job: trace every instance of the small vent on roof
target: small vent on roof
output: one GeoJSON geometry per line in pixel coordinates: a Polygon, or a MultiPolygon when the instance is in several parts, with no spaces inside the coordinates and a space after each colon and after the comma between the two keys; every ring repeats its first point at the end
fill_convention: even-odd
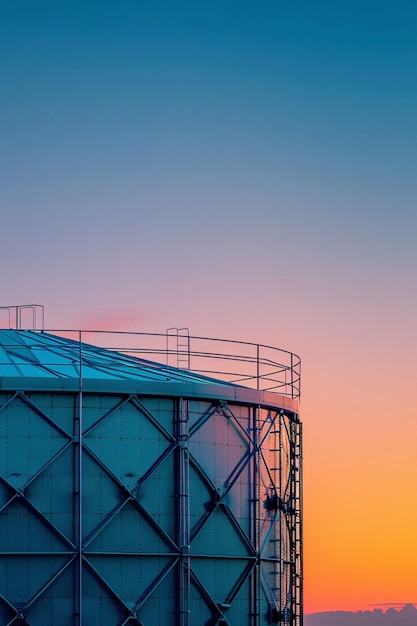
{"type": "Polygon", "coordinates": [[[0,309],[0,328],[14,329],[19,330],[44,330],[44,306],[37,304],[25,304],[23,305],[1,306],[0,309]]]}

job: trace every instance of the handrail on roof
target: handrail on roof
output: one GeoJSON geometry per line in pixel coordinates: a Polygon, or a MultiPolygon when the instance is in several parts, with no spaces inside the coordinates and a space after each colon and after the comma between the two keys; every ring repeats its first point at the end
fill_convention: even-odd
{"type": "MultiPolygon", "coordinates": [[[[83,345],[96,343],[95,348],[108,350],[126,355],[130,357],[149,358],[159,365],[215,378],[231,384],[242,385],[262,391],[272,391],[295,398],[300,398],[301,366],[300,357],[292,352],[271,346],[242,341],[196,336],[190,336],[188,328],[169,327],[165,333],[153,333],[118,331],[88,330],[66,330],[58,329],[44,331],[44,306],[37,304],[24,304],[22,305],[0,306],[0,327],[5,323],[1,313],[6,313],[7,329],[30,331],[55,334],[78,345],[81,355],[83,345]],[[92,336],[95,340],[87,342],[87,338],[92,336]],[[128,337],[127,346],[125,341],[128,337]]],[[[26,335],[25,342],[29,346],[30,339],[26,335]]],[[[42,348],[39,344],[36,349],[47,349],[46,344],[42,348]]],[[[66,350],[61,344],[61,349],[66,350]]]]}
{"type": "Polygon", "coordinates": [[[87,330],[69,330],[55,329],[46,331],[69,339],[73,338],[75,342],[142,359],[148,359],[164,367],[173,367],[184,371],[214,378],[231,384],[242,385],[262,391],[270,391],[296,399],[300,397],[301,385],[301,360],[299,356],[289,351],[271,346],[243,341],[188,335],[188,329],[178,329],[185,330],[185,341],[177,341],[176,330],[174,329],[175,338],[171,345],[166,333],[154,333],[119,331],[87,330]]]}
{"type": "Polygon", "coordinates": [[[24,330],[33,330],[35,331],[44,329],[44,306],[37,304],[26,304],[22,305],[0,306],[0,311],[6,312],[8,320],[8,329],[24,330]],[[25,324],[26,320],[26,316],[23,315],[27,311],[31,314],[30,325],[25,324]],[[39,316],[40,318],[40,322],[38,326],[39,316]]]}

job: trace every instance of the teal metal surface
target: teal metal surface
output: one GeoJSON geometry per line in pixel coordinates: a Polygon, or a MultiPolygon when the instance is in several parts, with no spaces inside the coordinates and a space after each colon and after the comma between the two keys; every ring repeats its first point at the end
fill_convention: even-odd
{"type": "Polygon", "coordinates": [[[3,565],[0,571],[0,625],[116,626],[198,625],[260,626],[264,624],[302,625],[301,426],[297,412],[289,409],[285,398],[275,394],[275,406],[261,406],[257,391],[250,401],[224,400],[230,386],[194,374],[83,344],[41,333],[0,330],[0,552],[3,565]],[[157,392],[168,386],[163,394],[141,394],[125,390],[125,375],[131,380],[154,375],[157,392]],[[182,383],[181,391],[187,390],[198,379],[199,398],[174,393],[166,372],[182,383]],[[47,383],[58,378],[62,388],[47,391],[47,383]],[[26,381],[26,388],[10,388],[17,379],[26,381]],[[204,396],[204,389],[216,390],[217,398],[204,396]],[[44,382],[40,391],[38,373],[44,382]],[[84,382],[90,380],[87,392],[84,382]]]}

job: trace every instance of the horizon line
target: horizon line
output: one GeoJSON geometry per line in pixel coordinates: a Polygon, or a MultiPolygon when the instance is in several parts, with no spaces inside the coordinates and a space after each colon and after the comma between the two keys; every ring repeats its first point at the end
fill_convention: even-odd
{"type": "Polygon", "coordinates": [[[377,603],[369,604],[366,606],[400,606],[413,605],[417,605],[417,602],[380,602],[382,603],[377,603]]]}

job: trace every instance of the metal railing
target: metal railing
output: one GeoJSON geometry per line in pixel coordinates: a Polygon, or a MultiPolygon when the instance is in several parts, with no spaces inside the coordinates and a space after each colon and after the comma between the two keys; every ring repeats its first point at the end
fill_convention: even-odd
{"type": "Polygon", "coordinates": [[[44,328],[44,306],[37,304],[26,304],[22,305],[0,306],[0,321],[1,327],[20,329],[24,328],[34,330],[38,329],[41,330],[44,328]]]}
{"type": "Polygon", "coordinates": [[[299,356],[291,352],[271,346],[240,341],[187,335],[185,342],[183,336],[177,343],[173,342],[167,333],[118,332],[93,330],[71,331],[53,330],[48,332],[132,357],[149,360],[165,366],[178,368],[225,382],[265,391],[270,391],[294,398],[300,398],[300,386],[301,362],[299,356]]]}
{"type": "MultiPolygon", "coordinates": [[[[39,308],[42,320],[41,328],[36,328],[36,313],[38,305],[24,305],[24,307],[2,307],[7,313],[7,320],[0,320],[0,328],[13,328],[25,332],[25,344],[30,348],[30,340],[27,330],[39,335],[49,333],[71,340],[67,350],[69,357],[70,351],[84,352],[83,345],[88,344],[93,349],[98,348],[136,358],[149,360],[172,369],[176,368],[236,385],[244,386],[262,391],[270,391],[294,398],[300,398],[300,379],[301,365],[299,356],[289,351],[270,346],[248,342],[196,336],[190,336],[186,328],[170,328],[164,333],[149,333],[120,331],[43,329],[43,308],[39,308]],[[26,330],[22,328],[22,310],[33,312],[33,322],[26,330]],[[15,309],[12,316],[9,309],[15,309]]],[[[107,359],[106,368],[113,367],[117,369],[117,360],[107,359]]],[[[135,361],[125,360],[124,367],[135,367],[135,361]]],[[[66,349],[61,345],[61,351],[66,349]]]]}

